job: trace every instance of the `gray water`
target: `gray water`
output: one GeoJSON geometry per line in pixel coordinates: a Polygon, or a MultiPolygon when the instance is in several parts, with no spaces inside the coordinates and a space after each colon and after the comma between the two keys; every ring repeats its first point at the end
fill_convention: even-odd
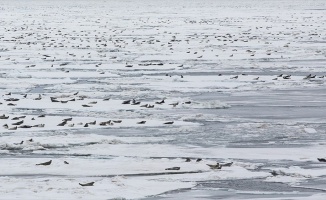
{"type": "MultiPolygon", "coordinates": [[[[6,92],[13,90],[17,94],[26,92],[31,95],[44,94],[52,95],[75,92],[74,86],[80,86],[80,92],[92,96],[95,92],[92,86],[102,87],[98,98],[109,97],[122,100],[140,96],[141,100],[155,100],[164,96],[186,98],[200,102],[218,100],[231,106],[223,109],[207,108],[188,109],[184,108],[169,110],[162,109],[139,111],[121,109],[121,112],[136,114],[144,118],[157,116],[179,120],[184,116],[195,114],[203,114],[213,118],[193,118],[187,121],[201,124],[201,126],[179,133],[175,127],[152,127],[84,129],[72,128],[65,131],[74,136],[93,134],[108,136],[148,138],[168,138],[167,140],[151,141],[136,144],[166,144],[180,147],[225,148],[300,148],[304,151],[308,147],[326,143],[326,99],[325,78],[314,80],[303,80],[281,84],[255,83],[249,87],[221,88],[199,91],[195,88],[181,93],[177,87],[166,90],[145,85],[142,78],[150,77],[159,79],[167,74],[178,76],[182,75],[195,79],[200,76],[214,77],[247,74],[251,76],[268,76],[275,77],[280,74],[290,74],[294,76],[305,76],[311,73],[320,76],[326,75],[325,68],[326,48],[323,44],[326,39],[326,5],[324,0],[305,1],[301,0],[253,1],[226,1],[218,0],[196,1],[110,1],[23,1],[16,0],[0,6],[0,15],[0,59],[6,69],[2,69],[1,79],[15,79],[18,73],[39,72],[46,73],[68,70],[72,73],[77,72],[97,72],[87,66],[102,63],[106,72],[120,75],[120,77],[72,77],[73,83],[67,84],[57,84],[67,89],[55,89],[54,84],[36,83],[30,86],[18,85],[8,85],[0,86],[6,92]],[[190,68],[170,69],[139,69],[129,70],[125,68],[113,69],[109,67],[128,62],[136,65],[142,62],[161,62],[167,64],[182,64],[190,68]],[[49,34],[52,38],[64,39],[65,48],[50,46],[50,41],[44,39],[49,30],[41,29],[57,27],[69,36],[56,35],[56,30],[49,34]],[[96,31],[89,36],[93,42],[91,47],[86,47],[71,38],[85,39],[78,30],[85,27],[89,31],[96,31]],[[35,45],[27,46],[19,41],[9,41],[14,33],[16,37],[28,33],[36,33],[35,37],[26,36],[21,42],[35,41],[35,45]],[[111,45],[113,41],[117,41],[115,46],[105,47],[95,46],[102,43],[93,40],[99,36],[111,45]],[[50,54],[55,57],[54,68],[50,68],[50,60],[40,60],[41,54],[50,54]],[[198,52],[205,55],[202,60],[196,57],[187,58],[185,51],[198,52]],[[299,134],[302,126],[314,128],[317,133],[309,134],[299,134]],[[231,40],[249,38],[250,42],[237,44],[231,40]],[[245,54],[247,50],[257,51],[256,58],[245,54]],[[119,40],[123,40],[127,43],[126,47],[118,47],[119,40]],[[265,56],[268,49],[273,49],[273,57],[265,56]],[[45,41],[48,49],[42,50],[45,46],[38,46],[41,41],[45,41]],[[217,42],[215,36],[223,36],[224,42],[217,42]],[[119,85],[123,89],[113,89],[106,86],[119,85]],[[170,41],[173,34],[182,41],[170,41]],[[67,52],[78,54],[76,58],[67,56],[67,52]],[[209,57],[209,50],[220,57],[209,57]],[[33,69],[25,66],[37,63],[37,67],[33,69]],[[153,44],[147,43],[153,39],[162,40],[153,44]],[[78,57],[90,52],[93,57],[78,57]],[[18,59],[32,57],[32,61],[18,59]],[[18,30],[28,25],[30,29],[18,30]],[[288,50],[283,46],[290,42],[288,50]],[[104,51],[108,57],[100,57],[104,51]],[[269,126],[257,130],[257,126],[269,126]],[[190,42],[189,46],[185,43],[187,37],[190,42]],[[65,62],[70,63],[66,66],[59,66],[65,62]],[[133,39],[142,44],[133,44],[133,39]],[[37,69],[38,65],[47,68],[37,69]],[[173,49],[169,49],[168,45],[173,45],[173,49]],[[109,59],[115,55],[117,59],[109,59]],[[133,82],[125,82],[131,78],[133,82]]],[[[197,181],[195,187],[170,191],[151,196],[145,199],[244,199],[267,198],[293,199],[325,193],[324,186],[325,176],[312,177],[293,185],[284,183],[268,182],[263,178],[197,181]]],[[[49,159],[68,158],[89,159],[95,162],[101,159],[112,160],[116,155],[95,156],[87,153],[75,154],[68,151],[78,146],[87,148],[98,143],[87,142],[58,147],[49,143],[43,153],[36,153],[31,150],[9,149],[0,153],[0,159],[40,158],[49,159]],[[48,153],[56,149],[61,153],[48,153]]],[[[306,169],[325,169],[325,164],[317,162],[317,154],[315,161],[271,160],[267,154],[265,159],[242,159],[240,155],[234,162],[259,163],[263,166],[251,170],[258,172],[269,172],[268,168],[297,166],[306,169]]],[[[109,110],[84,112],[83,111],[14,108],[0,111],[5,114],[63,116],[83,117],[88,116],[106,117],[113,115],[109,110]]],[[[26,179],[60,177],[64,179],[77,178],[69,175],[43,174],[33,175],[8,173],[1,177],[16,177],[26,179]]],[[[67,134],[57,130],[32,132],[34,139],[46,135],[62,135],[67,134]]],[[[157,179],[166,173],[131,174],[132,177],[152,176],[157,179]]],[[[160,159],[164,157],[142,155],[142,159],[160,159]]],[[[202,155],[203,159],[214,162],[217,158],[202,155]]],[[[11,136],[11,132],[2,131],[0,137],[11,136]]],[[[20,78],[28,83],[29,78],[20,78]]],[[[180,157],[168,157],[168,159],[177,159],[180,157]]],[[[109,178],[114,175],[102,175],[109,178]]],[[[55,41],[55,45],[63,41],[55,41]]],[[[17,137],[18,143],[22,136],[17,137]]]]}

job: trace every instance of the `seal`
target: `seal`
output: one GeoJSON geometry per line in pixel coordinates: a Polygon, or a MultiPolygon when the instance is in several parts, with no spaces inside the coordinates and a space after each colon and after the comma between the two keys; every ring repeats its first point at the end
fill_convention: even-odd
{"type": "Polygon", "coordinates": [[[313,74],[310,74],[305,77],[302,79],[310,79],[312,75],[313,74]]]}
{"type": "Polygon", "coordinates": [[[56,126],[65,126],[67,122],[68,121],[64,121],[60,123],[56,126]]]}
{"type": "Polygon", "coordinates": [[[44,125],[46,124],[39,124],[32,126],[35,127],[41,127],[41,128],[46,126],[44,125]]]}
{"type": "Polygon", "coordinates": [[[0,116],[0,119],[8,119],[9,117],[10,116],[5,116],[5,114],[4,114],[0,116]]]}
{"type": "Polygon", "coordinates": [[[12,125],[20,125],[24,123],[24,120],[22,120],[15,123],[12,123],[12,125]]]}
{"type": "Polygon", "coordinates": [[[19,128],[32,128],[32,126],[28,125],[21,125],[23,126],[19,126],[19,128]]]}
{"type": "Polygon", "coordinates": [[[80,183],[78,184],[82,186],[84,186],[82,187],[87,186],[93,186],[95,182],[91,182],[87,183],[84,184],[80,183]]]}
{"type": "Polygon", "coordinates": [[[51,102],[61,102],[58,100],[54,97],[49,97],[51,98],[51,102]]]}
{"type": "Polygon", "coordinates": [[[164,170],[180,170],[180,167],[172,167],[171,168],[167,168],[164,170]]]}
{"type": "Polygon", "coordinates": [[[42,163],[36,164],[37,165],[41,165],[46,166],[51,164],[52,162],[52,160],[50,160],[50,161],[42,163]]]}
{"type": "Polygon", "coordinates": [[[159,102],[154,102],[157,104],[161,104],[165,103],[164,99],[159,102]]]}
{"type": "Polygon", "coordinates": [[[40,95],[36,98],[33,99],[35,100],[41,100],[42,98],[41,94],[38,94],[40,95]]]}
{"type": "Polygon", "coordinates": [[[214,165],[208,164],[206,165],[210,167],[210,169],[220,169],[223,167],[218,163],[214,165]]]}
{"type": "Polygon", "coordinates": [[[90,125],[95,125],[96,124],[96,120],[92,122],[87,123],[90,125]]]}
{"type": "Polygon", "coordinates": [[[291,75],[285,75],[287,76],[283,76],[283,79],[291,79],[291,75]]]}
{"type": "Polygon", "coordinates": [[[131,100],[125,100],[127,101],[123,101],[122,104],[130,104],[131,100]]]}
{"type": "Polygon", "coordinates": [[[171,105],[174,107],[175,107],[180,103],[178,102],[176,103],[168,104],[171,105]]]}
{"type": "Polygon", "coordinates": [[[106,120],[105,122],[100,122],[99,125],[102,126],[106,126],[107,124],[106,120]]]}
{"type": "Polygon", "coordinates": [[[72,121],[72,118],[66,118],[61,121],[67,121],[65,122],[69,121],[72,121]]]}
{"type": "Polygon", "coordinates": [[[17,126],[13,127],[7,129],[9,130],[17,130],[17,126]]]}

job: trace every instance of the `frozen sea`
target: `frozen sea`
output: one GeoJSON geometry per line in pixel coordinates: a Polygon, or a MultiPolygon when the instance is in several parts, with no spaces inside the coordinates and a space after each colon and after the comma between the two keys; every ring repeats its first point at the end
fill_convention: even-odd
{"type": "Polygon", "coordinates": [[[0,7],[0,200],[23,200],[92,199],[96,200],[119,199],[147,199],[151,200],[194,199],[235,199],[274,200],[284,199],[305,200],[309,199],[322,200],[326,199],[326,162],[319,162],[318,158],[326,158],[326,76],[326,0],[145,0],[141,1],[121,0],[2,0],[0,7]],[[208,165],[233,163],[220,169],[211,169],[208,165]],[[94,186],[80,186],[89,182],[94,182],[94,186]],[[51,165],[35,165],[50,161],[51,165]]]}

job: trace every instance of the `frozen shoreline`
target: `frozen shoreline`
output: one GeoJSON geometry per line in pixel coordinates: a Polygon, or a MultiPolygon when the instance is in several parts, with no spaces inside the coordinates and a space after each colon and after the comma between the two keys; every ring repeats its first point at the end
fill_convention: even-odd
{"type": "Polygon", "coordinates": [[[170,1],[145,0],[140,2],[104,0],[87,1],[83,0],[69,1],[5,0],[0,10],[0,123],[0,199],[154,199],[215,199],[219,198],[240,199],[282,199],[282,195],[292,199],[325,199],[325,185],[326,165],[316,159],[323,158],[326,141],[326,128],[324,111],[326,107],[325,79],[326,49],[324,43],[326,36],[326,3],[321,0],[305,1],[301,0],[281,1],[228,1],[216,0],[170,1]],[[233,164],[221,169],[209,169],[215,162],[233,164]],[[93,182],[93,187],[83,187],[78,184],[93,182]],[[35,165],[52,160],[49,166],[35,165]],[[181,169],[165,170],[174,166],[181,169]]]}

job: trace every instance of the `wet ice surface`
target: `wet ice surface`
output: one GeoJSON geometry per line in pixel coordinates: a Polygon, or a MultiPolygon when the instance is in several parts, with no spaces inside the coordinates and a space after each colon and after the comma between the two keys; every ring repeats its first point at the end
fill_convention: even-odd
{"type": "Polygon", "coordinates": [[[298,0],[288,1],[144,1],[140,2],[120,1],[49,1],[8,1],[0,7],[0,95],[1,124],[0,131],[0,199],[140,199],[325,199],[325,185],[326,165],[316,159],[325,157],[325,116],[326,98],[324,68],[326,63],[325,32],[326,5],[323,0],[305,1],[298,0]],[[233,166],[220,169],[210,169],[206,164],[225,163],[233,162],[233,166]],[[77,183],[88,183],[94,181],[94,187],[82,187],[77,183]],[[35,164],[51,161],[51,165],[45,166],[35,164]],[[178,166],[180,170],[164,170],[178,166]],[[128,104],[121,103],[134,99],[128,104]],[[192,162],[184,162],[189,157],[192,162]]]}

